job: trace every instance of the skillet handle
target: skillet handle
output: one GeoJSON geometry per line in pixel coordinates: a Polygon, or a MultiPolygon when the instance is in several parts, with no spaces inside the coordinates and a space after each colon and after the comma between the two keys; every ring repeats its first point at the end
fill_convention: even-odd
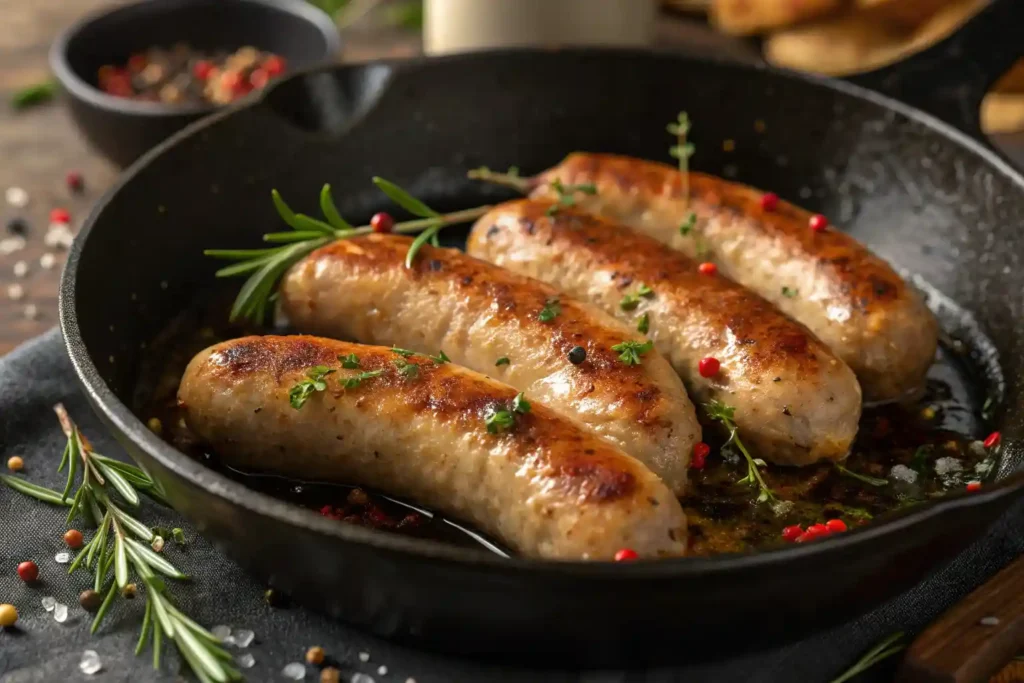
{"type": "MultiPolygon", "coordinates": [[[[1024,648],[1024,557],[1021,557],[951,608],[916,638],[903,660],[897,675],[896,683],[984,683],[1024,648]]],[[[1019,673],[1024,674],[1024,662],[1013,662],[1019,673]]]]}
{"type": "Polygon", "coordinates": [[[850,76],[846,80],[889,96],[934,115],[977,139],[985,141],[980,122],[980,107],[983,98],[995,81],[1009,69],[1018,58],[1024,56],[1024,45],[1021,38],[1024,27],[1024,0],[990,0],[989,4],[946,38],[900,62],[872,71],[850,76]]]}

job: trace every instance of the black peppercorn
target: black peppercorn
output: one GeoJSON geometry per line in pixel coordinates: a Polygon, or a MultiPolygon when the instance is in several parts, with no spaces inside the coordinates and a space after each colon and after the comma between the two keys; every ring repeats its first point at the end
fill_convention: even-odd
{"type": "Polygon", "coordinates": [[[15,217],[7,221],[7,230],[11,233],[17,235],[23,235],[27,233],[28,229],[28,224],[23,218],[15,217]]]}
{"type": "Polygon", "coordinates": [[[568,359],[572,364],[577,365],[583,363],[586,358],[586,350],[580,346],[576,346],[571,349],[568,354],[568,359]]]}
{"type": "Polygon", "coordinates": [[[103,597],[97,591],[89,589],[82,592],[79,597],[79,602],[83,609],[90,613],[95,613],[100,607],[103,601],[103,597]]]}

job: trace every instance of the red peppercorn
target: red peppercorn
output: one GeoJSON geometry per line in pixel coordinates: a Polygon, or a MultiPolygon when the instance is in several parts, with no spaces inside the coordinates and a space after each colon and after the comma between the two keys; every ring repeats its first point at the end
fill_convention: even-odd
{"type": "Polygon", "coordinates": [[[213,63],[207,60],[198,60],[193,67],[193,74],[195,78],[202,81],[206,81],[209,77],[214,68],[213,63]]]}
{"type": "Polygon", "coordinates": [[[615,553],[614,560],[617,562],[630,561],[638,559],[638,554],[633,550],[628,548],[624,548],[615,553]]]}
{"type": "Polygon", "coordinates": [[[790,542],[795,542],[804,533],[800,525],[792,525],[792,526],[783,527],[782,534],[783,539],[790,542]]]}
{"type": "Polygon", "coordinates": [[[81,532],[75,529],[70,529],[64,534],[63,539],[64,541],[70,548],[75,549],[81,548],[83,544],[83,536],[81,532]]]}
{"type": "Polygon", "coordinates": [[[695,469],[702,469],[705,465],[706,459],[710,452],[710,446],[703,442],[699,442],[694,445],[690,466],[695,469]]]}
{"type": "Polygon", "coordinates": [[[374,214],[370,221],[370,225],[373,231],[377,233],[391,233],[394,223],[393,219],[389,214],[382,212],[374,214]]]}
{"type": "Polygon", "coordinates": [[[793,540],[793,542],[798,543],[803,543],[808,541],[813,540],[814,536],[808,532],[804,532],[793,540]]]}
{"type": "Polygon", "coordinates": [[[18,575],[24,582],[28,583],[37,580],[39,573],[39,569],[35,562],[31,561],[20,562],[17,568],[18,575]]]}
{"type": "Polygon", "coordinates": [[[262,69],[266,72],[269,77],[274,77],[280,75],[285,71],[286,65],[285,59],[276,55],[272,55],[265,59],[262,65],[262,69]]]}
{"type": "Polygon", "coordinates": [[[1001,440],[1001,432],[995,431],[990,434],[983,442],[985,448],[991,448],[995,447],[999,445],[1001,440]]]}
{"type": "Polygon", "coordinates": [[[69,189],[74,192],[78,192],[82,190],[84,186],[84,182],[82,174],[77,171],[69,171],[66,176],[66,183],[69,189]]]}
{"type": "Polygon", "coordinates": [[[51,209],[50,216],[50,221],[53,223],[58,223],[69,224],[71,219],[69,211],[63,208],[58,208],[51,209]]]}
{"type": "Polygon", "coordinates": [[[832,519],[827,521],[825,525],[827,529],[831,532],[842,532],[847,531],[848,527],[841,519],[832,519]]]}
{"type": "Polygon", "coordinates": [[[778,195],[769,192],[761,196],[761,208],[767,212],[772,212],[777,208],[779,200],[778,195]]]}
{"type": "Polygon", "coordinates": [[[263,69],[254,69],[249,77],[249,84],[255,89],[263,88],[269,82],[269,74],[263,69]]]}
{"type": "Polygon", "coordinates": [[[710,378],[718,374],[720,367],[720,361],[713,357],[705,357],[699,361],[698,369],[701,376],[706,378],[710,378]]]}
{"type": "Polygon", "coordinates": [[[817,232],[822,232],[828,227],[829,223],[828,219],[824,215],[816,214],[809,219],[809,226],[812,231],[817,232]]]}
{"type": "Polygon", "coordinates": [[[140,72],[148,65],[149,61],[146,55],[141,53],[137,53],[130,56],[127,62],[127,66],[129,70],[136,73],[140,72]]]}
{"type": "Polygon", "coordinates": [[[808,527],[805,534],[809,535],[812,539],[826,536],[831,533],[825,524],[817,523],[808,527]]]}
{"type": "Polygon", "coordinates": [[[967,492],[976,492],[982,488],[981,482],[977,481],[972,481],[967,483],[966,488],[967,492]]]}
{"type": "Polygon", "coordinates": [[[707,262],[703,262],[698,266],[698,270],[701,274],[711,276],[715,275],[717,272],[717,266],[713,263],[707,262]]]}

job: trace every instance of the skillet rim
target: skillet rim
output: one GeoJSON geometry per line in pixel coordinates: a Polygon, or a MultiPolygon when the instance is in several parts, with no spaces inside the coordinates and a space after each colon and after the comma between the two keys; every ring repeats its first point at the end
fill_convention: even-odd
{"type": "Polygon", "coordinates": [[[1024,202],[1024,177],[997,152],[981,141],[927,113],[869,89],[848,82],[779,68],[760,63],[751,65],[711,56],[695,55],[662,48],[573,47],[550,49],[516,48],[474,51],[449,55],[314,66],[294,72],[266,88],[183,128],[150,150],[123,171],[113,185],[94,203],[69,251],[59,289],[59,321],[64,342],[79,382],[93,405],[111,425],[162,466],[190,484],[249,512],[274,518],[277,522],[302,527],[332,539],[369,546],[372,550],[438,564],[453,562],[511,575],[527,571],[552,578],[636,580],[695,577],[711,572],[723,573],[746,571],[785,560],[869,548],[875,539],[933,521],[967,507],[999,504],[1000,500],[1024,494],[1024,471],[1016,472],[973,493],[955,493],[899,514],[882,523],[872,524],[832,538],[828,544],[806,544],[708,557],[680,557],[625,563],[546,560],[518,557],[505,558],[477,550],[334,522],[301,507],[247,487],[211,469],[159,438],[117,397],[102,378],[83,341],[76,312],[77,269],[90,234],[103,210],[136,174],[182,140],[198,133],[238,111],[259,107],[275,87],[313,73],[384,66],[397,70],[413,70],[440,63],[541,54],[586,56],[596,54],[635,58],[654,57],[675,59],[697,67],[710,65],[795,80],[862,100],[900,114],[974,154],[1017,186],[1024,202]]]}

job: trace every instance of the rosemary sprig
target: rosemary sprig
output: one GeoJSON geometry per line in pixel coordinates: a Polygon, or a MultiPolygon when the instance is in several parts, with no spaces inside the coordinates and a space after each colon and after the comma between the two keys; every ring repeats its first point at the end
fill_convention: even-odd
{"type": "Polygon", "coordinates": [[[520,176],[518,167],[511,167],[504,173],[494,171],[485,166],[483,166],[467,172],[467,177],[471,179],[483,181],[489,183],[508,187],[523,194],[527,194],[535,187],[535,181],[520,176]]]}
{"type": "Polygon", "coordinates": [[[736,482],[758,487],[759,492],[756,502],[775,502],[777,499],[774,493],[766,484],[758,468],[766,466],[765,462],[761,459],[753,457],[738,435],[738,429],[734,421],[735,408],[714,399],[704,404],[708,417],[723,424],[730,432],[729,437],[723,448],[733,442],[746,459],[748,468],[746,476],[736,482]]]}
{"type": "Polygon", "coordinates": [[[23,109],[46,102],[53,98],[57,90],[57,83],[54,79],[49,79],[23,88],[15,92],[11,97],[11,106],[17,110],[23,109]]]}
{"type": "Polygon", "coordinates": [[[564,185],[560,179],[556,178],[550,182],[550,187],[557,193],[557,202],[549,207],[546,213],[549,217],[555,215],[560,208],[574,206],[576,201],[575,194],[580,193],[593,196],[597,194],[597,189],[595,184],[591,183],[564,185]]]}
{"type": "Polygon", "coordinates": [[[847,670],[829,682],[832,683],[844,683],[870,668],[881,661],[905,649],[906,645],[898,643],[904,636],[904,632],[896,632],[887,637],[869,650],[847,670]]]}
{"type": "Polygon", "coordinates": [[[856,479],[862,482],[876,487],[887,486],[890,482],[886,479],[877,478],[855,472],[838,463],[834,463],[834,466],[838,472],[842,475],[856,479]]]}
{"type": "Polygon", "coordinates": [[[189,578],[150,546],[158,539],[149,527],[128,513],[125,509],[139,506],[139,492],[158,498],[157,485],[140,469],[97,454],[72,421],[63,406],[59,404],[53,407],[68,441],[58,471],[68,468],[68,485],[63,493],[35,485],[18,478],[3,476],[0,480],[12,488],[47,503],[70,506],[69,521],[78,515],[97,524],[97,529],[92,538],[82,547],[69,567],[69,574],[83,567],[94,572],[96,590],[105,596],[89,630],[94,633],[98,630],[118,594],[135,590],[129,587],[129,578],[133,575],[145,586],[146,610],[135,653],[140,654],[151,635],[154,647],[154,668],[159,668],[161,643],[164,637],[174,643],[182,657],[202,683],[223,683],[241,680],[241,675],[231,664],[231,655],[222,648],[217,638],[177,608],[166,594],[167,588],[162,576],[181,581],[189,578]],[[74,496],[69,495],[79,471],[82,477],[74,496]]]}
{"type": "MultiPolygon", "coordinates": [[[[204,254],[211,257],[236,262],[217,271],[217,277],[247,276],[247,280],[237,295],[230,314],[230,320],[247,319],[258,324],[265,321],[279,282],[289,268],[314,250],[336,241],[370,233],[372,229],[370,225],[354,227],[342,218],[333,201],[329,184],[324,184],[320,194],[320,206],[324,221],[293,211],[276,190],[271,193],[273,203],[279,215],[292,230],[264,234],[263,241],[283,245],[264,249],[207,249],[204,254]]],[[[492,208],[487,205],[445,214],[438,213],[394,183],[374,176],[373,183],[394,202],[419,218],[393,224],[392,231],[398,233],[420,233],[412,243],[406,257],[406,266],[411,267],[419,250],[428,242],[438,246],[437,235],[444,227],[473,220],[492,208]]]]}

